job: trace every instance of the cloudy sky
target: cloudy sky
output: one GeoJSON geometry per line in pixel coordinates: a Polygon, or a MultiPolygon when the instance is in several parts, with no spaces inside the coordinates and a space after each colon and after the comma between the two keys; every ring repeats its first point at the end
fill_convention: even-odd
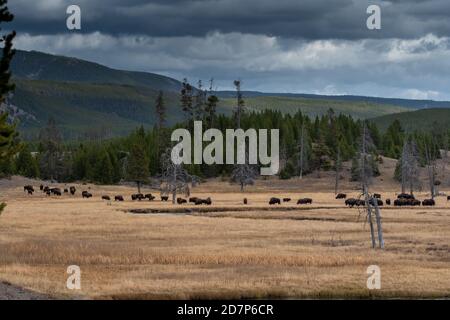
{"type": "Polygon", "coordinates": [[[245,90],[330,94],[350,94],[421,99],[450,100],[450,0],[394,0],[390,1],[340,0],[103,0],[10,0],[9,7],[16,17],[13,27],[18,31],[16,47],[27,50],[35,50],[87,59],[116,68],[160,73],[180,79],[187,77],[193,82],[214,78],[220,90],[230,89],[233,79],[242,79],[245,90]],[[71,4],[78,4],[82,11],[82,31],[69,31],[66,27],[66,7],[71,4]],[[382,30],[368,30],[366,26],[367,8],[371,4],[380,5],[382,12],[382,30]]]}

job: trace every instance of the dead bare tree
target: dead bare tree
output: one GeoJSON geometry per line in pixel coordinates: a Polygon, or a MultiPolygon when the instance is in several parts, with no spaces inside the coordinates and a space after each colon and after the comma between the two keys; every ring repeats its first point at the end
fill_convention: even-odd
{"type": "Polygon", "coordinates": [[[413,140],[405,140],[403,147],[401,159],[401,173],[402,193],[406,193],[406,189],[408,186],[411,196],[415,190],[420,189],[421,185],[419,177],[419,157],[418,153],[417,146],[413,140]]]}
{"type": "Polygon", "coordinates": [[[173,163],[171,156],[171,149],[169,148],[163,154],[161,158],[162,169],[162,173],[160,179],[160,185],[161,195],[165,195],[167,196],[172,195],[172,203],[175,204],[176,202],[177,194],[182,194],[189,197],[190,191],[190,186],[195,187],[199,180],[197,176],[191,175],[184,169],[182,164],[177,164],[173,163]]]}
{"type": "Polygon", "coordinates": [[[335,163],[335,195],[337,195],[339,190],[339,186],[340,174],[342,167],[342,162],[341,160],[340,149],[338,145],[337,150],[337,151],[335,163]]]}
{"type": "Polygon", "coordinates": [[[434,199],[436,195],[436,179],[435,181],[436,173],[436,163],[434,158],[431,154],[431,150],[428,143],[425,146],[425,153],[427,169],[429,181],[430,193],[432,199],[434,199]]]}
{"type": "Polygon", "coordinates": [[[306,132],[304,123],[302,123],[300,137],[300,142],[298,146],[299,150],[298,155],[298,161],[297,165],[299,172],[299,178],[302,179],[303,177],[304,171],[308,169],[307,155],[308,153],[307,134],[306,132]]]}

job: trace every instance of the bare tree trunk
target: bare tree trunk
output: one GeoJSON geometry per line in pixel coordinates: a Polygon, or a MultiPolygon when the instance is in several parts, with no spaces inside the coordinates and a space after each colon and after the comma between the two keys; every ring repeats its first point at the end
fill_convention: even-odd
{"type": "Polygon", "coordinates": [[[137,186],[139,195],[141,192],[141,182],[139,181],[137,181],[137,186]]]}
{"type": "Polygon", "coordinates": [[[367,193],[365,195],[365,199],[367,207],[367,217],[370,228],[371,236],[372,248],[375,248],[376,246],[375,234],[374,229],[372,217],[372,210],[367,193]]]}
{"type": "Polygon", "coordinates": [[[384,243],[383,232],[382,227],[380,210],[379,208],[377,199],[374,199],[375,208],[375,212],[377,227],[378,235],[379,247],[382,249],[384,249],[384,243]]]}
{"type": "Polygon", "coordinates": [[[335,167],[336,171],[335,182],[335,196],[338,192],[339,186],[340,165],[341,167],[340,158],[340,150],[338,147],[337,156],[335,167]]]}
{"type": "Polygon", "coordinates": [[[304,154],[304,125],[302,122],[301,133],[300,150],[300,166],[299,164],[300,171],[299,178],[302,179],[303,177],[303,172],[304,154]]]}

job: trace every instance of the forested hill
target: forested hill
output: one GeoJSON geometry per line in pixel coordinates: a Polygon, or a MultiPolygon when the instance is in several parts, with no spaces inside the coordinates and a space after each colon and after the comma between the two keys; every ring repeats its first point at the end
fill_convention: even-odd
{"type": "Polygon", "coordinates": [[[433,109],[425,109],[383,116],[372,119],[372,120],[378,127],[381,131],[385,131],[394,121],[398,120],[405,131],[411,132],[423,130],[424,131],[440,130],[442,128],[449,128],[450,120],[450,109],[435,108],[433,109]]]}
{"type": "MultiPolygon", "coordinates": [[[[155,101],[159,90],[164,91],[164,100],[167,110],[167,123],[171,125],[184,119],[180,104],[180,90],[182,85],[180,81],[164,76],[152,73],[116,70],[99,64],[74,58],[53,55],[33,51],[29,52],[18,50],[13,60],[12,69],[14,80],[17,86],[15,93],[9,101],[8,111],[19,121],[19,128],[25,138],[34,139],[49,117],[55,118],[65,137],[71,139],[89,136],[111,137],[125,135],[141,124],[151,126],[155,124],[155,101]]],[[[313,117],[326,114],[329,108],[333,108],[337,114],[351,115],[356,118],[370,118],[408,111],[433,103],[413,100],[398,100],[349,96],[323,96],[294,94],[264,93],[244,91],[244,100],[249,111],[260,111],[268,109],[293,114],[300,110],[305,114],[313,117]]],[[[216,113],[230,115],[236,103],[234,92],[223,91],[215,93],[220,97],[216,113]]],[[[196,83],[198,79],[190,79],[192,83],[196,83]]]]}

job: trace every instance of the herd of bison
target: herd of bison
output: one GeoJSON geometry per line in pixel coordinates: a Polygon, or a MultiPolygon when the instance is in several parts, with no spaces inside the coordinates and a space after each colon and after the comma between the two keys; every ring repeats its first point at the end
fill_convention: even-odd
{"type": "MultiPolygon", "coordinates": [[[[399,207],[406,206],[435,206],[435,199],[426,199],[421,202],[413,196],[415,195],[403,193],[398,195],[396,199],[392,203],[391,199],[387,199],[383,202],[381,194],[374,194],[368,201],[371,206],[377,205],[380,206],[392,204],[399,207]]],[[[62,194],[69,194],[73,196],[75,195],[77,191],[75,187],[71,186],[62,190],[59,188],[52,188],[48,186],[40,185],[39,190],[48,196],[62,196],[62,194]]],[[[356,207],[366,206],[366,200],[362,199],[348,198],[346,194],[340,193],[336,195],[336,199],[345,199],[345,205],[351,208],[356,207]]],[[[212,201],[210,197],[203,199],[196,197],[192,197],[188,200],[181,198],[177,198],[176,200],[178,204],[194,203],[196,205],[211,205],[212,201]]],[[[131,195],[131,200],[136,201],[148,200],[149,201],[153,201],[157,198],[151,194],[143,194],[139,193],[131,195]]],[[[269,201],[269,205],[281,205],[282,202],[287,203],[291,201],[291,198],[281,198],[272,197],[269,201]]],[[[297,201],[297,205],[312,204],[314,199],[309,198],[302,198],[297,201]]],[[[24,185],[24,191],[31,195],[36,191],[32,185],[24,185]]],[[[87,190],[81,192],[82,198],[90,198],[94,195],[87,190]]],[[[114,201],[125,201],[124,197],[121,195],[114,195],[114,201]]],[[[111,201],[111,197],[108,195],[102,195],[100,199],[104,200],[111,201]]],[[[161,196],[161,201],[167,202],[170,198],[167,196],[161,196]]],[[[243,203],[248,205],[248,199],[244,197],[243,203]]],[[[450,196],[448,196],[446,201],[450,201],[450,196]]]]}

